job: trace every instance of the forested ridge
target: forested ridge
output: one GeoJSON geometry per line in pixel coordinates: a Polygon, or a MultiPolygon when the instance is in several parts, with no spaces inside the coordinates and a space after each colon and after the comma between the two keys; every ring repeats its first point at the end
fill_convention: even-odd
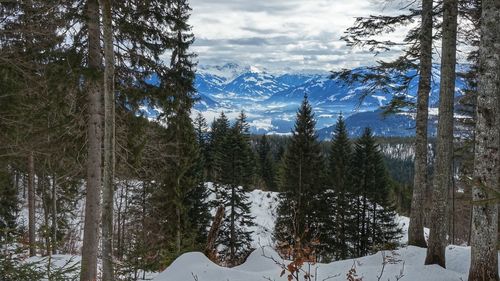
{"type": "MultiPolygon", "coordinates": [[[[338,113],[329,140],[319,140],[316,114],[306,91],[296,112],[292,131],[286,135],[252,135],[247,111],[232,119],[223,110],[211,121],[193,107],[199,100],[195,86],[198,56],[193,50],[195,39],[190,19],[193,12],[188,0],[120,1],[103,0],[47,1],[30,0],[0,2],[0,276],[2,280],[140,280],[169,268],[183,253],[200,252],[219,266],[237,268],[262,246],[272,247],[283,261],[261,254],[283,270],[280,276],[289,280],[314,280],[311,265],[365,257],[374,253],[402,249],[402,237],[408,235],[407,245],[426,248],[425,264],[447,268],[447,247],[454,244],[470,246],[469,280],[498,280],[498,215],[500,143],[500,2],[496,0],[438,0],[406,1],[399,15],[372,15],[356,18],[341,38],[351,48],[361,48],[375,56],[397,49],[401,55],[380,60],[359,73],[354,69],[332,70],[331,77],[352,85],[364,84],[361,99],[381,93],[395,93],[391,102],[376,113],[381,115],[406,114],[415,119],[415,138],[377,137],[369,127],[353,138],[342,114],[338,113]],[[271,245],[259,245],[253,230],[259,220],[249,194],[256,190],[268,191],[274,206],[271,245]],[[439,67],[439,107],[436,136],[429,137],[429,95],[435,66],[439,67]],[[402,41],[381,39],[403,26],[408,28],[402,41]],[[457,76],[467,81],[467,88],[461,96],[455,96],[457,76]],[[77,261],[55,266],[60,255],[77,255],[77,261]],[[417,80],[417,101],[407,100],[407,93],[417,80]],[[409,229],[403,231],[400,224],[402,215],[409,216],[409,229]],[[456,66],[464,59],[468,66],[462,74],[456,66]],[[152,118],[149,110],[158,112],[152,118]]],[[[348,280],[357,280],[355,263],[347,275],[348,280]]],[[[383,256],[383,265],[393,262],[383,256]]],[[[193,280],[205,280],[192,273],[193,280]]]]}

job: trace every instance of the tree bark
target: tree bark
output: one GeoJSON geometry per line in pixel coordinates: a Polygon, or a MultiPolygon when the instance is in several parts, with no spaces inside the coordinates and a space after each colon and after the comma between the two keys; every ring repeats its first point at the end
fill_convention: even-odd
{"type": "Polygon", "coordinates": [[[472,211],[471,246],[471,264],[469,272],[469,281],[482,281],[499,280],[498,271],[498,204],[499,181],[500,174],[499,170],[500,162],[499,148],[500,144],[500,61],[500,2],[496,0],[483,0],[481,28],[480,55],[479,81],[478,88],[477,113],[473,184],[472,191],[473,202],[472,211]]]}
{"type": "Polygon", "coordinates": [[[425,264],[437,264],[445,268],[445,252],[447,244],[447,221],[448,191],[452,184],[453,138],[453,120],[455,81],[457,24],[458,0],[444,0],[443,5],[444,10],[443,23],[443,30],[441,68],[441,75],[437,143],[436,168],[434,177],[433,204],[431,213],[430,234],[425,264]]]}
{"type": "Polygon", "coordinates": [[[235,223],[235,191],[234,182],[231,186],[231,204],[230,225],[230,266],[234,266],[236,262],[235,259],[235,244],[236,240],[235,223]]]}
{"type": "Polygon", "coordinates": [[[32,151],[28,156],[28,225],[29,247],[29,256],[36,256],[36,237],[35,232],[36,234],[35,215],[35,193],[34,182],[35,178],[34,163],[34,156],[32,151]]]}
{"type": "Polygon", "coordinates": [[[98,0],[87,0],[87,7],[88,49],[88,66],[92,74],[88,76],[86,81],[88,100],[88,128],[87,136],[88,140],[87,179],[84,231],[80,279],[82,281],[93,281],[97,280],[97,256],[99,237],[100,191],[102,180],[101,174],[102,162],[102,107],[101,94],[102,90],[101,67],[100,27],[99,8],[98,0]]]}
{"type": "Polygon", "coordinates": [[[223,205],[222,205],[218,207],[208,235],[207,238],[207,243],[205,249],[205,254],[210,260],[215,261],[216,257],[216,253],[215,244],[220,228],[222,221],[224,217],[225,209],[223,205]]]}
{"type": "Polygon", "coordinates": [[[52,208],[52,241],[51,246],[52,250],[52,254],[57,254],[57,233],[58,229],[57,218],[57,191],[56,187],[57,187],[56,177],[54,174],[52,181],[52,192],[51,196],[52,208]]]}
{"type": "Polygon", "coordinates": [[[115,160],[115,117],[114,84],[114,61],[113,42],[112,13],[111,0],[101,0],[103,24],[104,54],[105,63],[104,76],[104,152],[103,187],[102,226],[102,245],[103,275],[103,281],[110,281],[114,280],[113,262],[113,208],[114,186],[115,160]]]}
{"type": "Polygon", "coordinates": [[[431,89],[432,61],[432,38],[433,16],[433,0],[422,0],[422,20],[420,34],[420,72],[418,89],[416,127],[415,150],[415,160],[414,165],[415,169],[413,193],[411,205],[410,219],[408,233],[408,244],[420,247],[426,247],[426,243],[423,230],[424,224],[424,215],[423,206],[425,190],[426,190],[428,177],[427,172],[428,150],[428,141],[427,136],[428,126],[428,107],[429,93],[431,89]]]}

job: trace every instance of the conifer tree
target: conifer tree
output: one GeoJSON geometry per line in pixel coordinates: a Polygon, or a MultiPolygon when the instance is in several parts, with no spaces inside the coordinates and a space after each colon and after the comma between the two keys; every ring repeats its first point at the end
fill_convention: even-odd
{"type": "Polygon", "coordinates": [[[317,196],[323,191],[322,170],[322,160],[320,148],[315,129],[314,113],[306,95],[298,111],[291,139],[284,156],[280,186],[281,192],[281,200],[278,211],[278,216],[275,228],[275,235],[279,244],[285,247],[293,246],[298,247],[306,246],[310,247],[318,237],[318,229],[316,209],[323,207],[318,205],[317,196]]]}
{"type": "Polygon", "coordinates": [[[430,231],[426,259],[424,264],[437,264],[445,268],[446,267],[445,256],[445,252],[447,244],[448,208],[448,189],[452,186],[453,168],[453,124],[456,69],[457,28],[458,0],[443,0],[443,19],[442,32],[443,36],[442,45],[441,68],[441,76],[439,106],[439,114],[436,151],[436,163],[433,181],[432,204],[430,231]]]}
{"type": "Polygon", "coordinates": [[[426,244],[423,232],[423,228],[424,214],[423,210],[424,194],[427,189],[428,173],[427,175],[428,152],[428,142],[427,138],[428,130],[428,105],[429,95],[431,88],[432,64],[432,40],[433,18],[432,12],[433,8],[433,0],[422,0],[422,16],[419,38],[420,47],[419,62],[419,73],[420,71],[418,86],[416,127],[415,150],[415,168],[414,183],[408,234],[408,244],[425,248],[426,244]]]}
{"type": "Polygon", "coordinates": [[[170,35],[172,42],[172,53],[168,75],[162,82],[170,93],[170,98],[159,101],[162,106],[166,110],[163,115],[166,119],[167,128],[165,132],[165,139],[167,143],[167,162],[165,174],[163,181],[166,194],[171,195],[165,199],[173,209],[166,211],[175,217],[174,223],[169,222],[169,226],[174,226],[173,233],[175,239],[174,252],[176,256],[182,252],[184,247],[191,244],[190,238],[193,234],[190,229],[187,216],[189,207],[185,205],[186,199],[191,190],[198,186],[197,170],[198,148],[195,131],[190,115],[194,99],[195,87],[194,89],[195,66],[193,59],[195,55],[189,51],[190,45],[195,41],[191,31],[191,27],[186,23],[189,18],[190,7],[185,0],[172,1],[170,12],[171,18],[170,35]]]}
{"type": "Polygon", "coordinates": [[[499,150],[500,142],[500,111],[500,101],[499,97],[500,87],[499,67],[500,63],[500,28],[499,24],[500,18],[500,5],[498,1],[488,0],[482,0],[483,7],[481,25],[479,88],[479,94],[477,102],[477,115],[473,181],[473,195],[471,241],[471,264],[468,279],[469,281],[490,280],[499,280],[498,269],[498,202],[499,198],[500,158],[499,150]]]}
{"type": "Polygon", "coordinates": [[[195,169],[197,185],[188,192],[185,203],[188,209],[188,216],[190,227],[192,227],[195,234],[195,247],[200,248],[206,243],[207,231],[211,217],[209,210],[209,204],[208,199],[209,191],[205,183],[207,181],[205,172],[207,143],[207,124],[204,118],[201,114],[198,114],[194,122],[195,129],[198,147],[198,156],[195,169]]]}
{"type": "Polygon", "coordinates": [[[276,182],[275,176],[276,172],[275,171],[275,167],[270,145],[266,135],[263,135],[259,140],[257,147],[257,151],[259,163],[259,172],[261,179],[267,190],[275,191],[277,187],[276,182]]]}
{"type": "MultiPolygon", "coordinates": [[[[333,189],[334,193],[334,201],[329,203],[326,208],[330,209],[335,218],[335,223],[325,224],[332,229],[329,231],[334,235],[334,239],[330,243],[337,259],[345,259],[353,253],[349,242],[350,236],[351,215],[350,204],[352,199],[351,180],[351,170],[352,146],[348,136],[345,122],[342,114],[337,121],[335,128],[331,146],[330,148],[328,178],[329,187],[333,189]]],[[[320,240],[325,241],[325,239],[320,240]]]]}
{"type": "Polygon", "coordinates": [[[389,187],[387,175],[380,150],[373,137],[370,129],[366,128],[363,134],[356,143],[352,163],[352,186],[355,199],[353,208],[356,213],[354,217],[358,229],[355,232],[355,256],[362,256],[366,255],[372,251],[378,246],[394,243],[399,234],[395,220],[395,213],[394,208],[389,201],[389,187]]]}
{"type": "Polygon", "coordinates": [[[13,237],[12,237],[15,232],[16,228],[16,219],[15,215],[18,209],[17,188],[16,183],[12,179],[8,167],[4,166],[0,163],[0,184],[0,244],[6,244],[10,242],[13,237]]]}
{"type": "MultiPolygon", "coordinates": [[[[225,247],[219,252],[221,259],[231,266],[238,264],[248,254],[251,249],[251,240],[249,227],[254,225],[253,218],[250,213],[250,203],[245,192],[248,185],[252,182],[254,161],[249,141],[249,127],[244,113],[242,112],[232,127],[228,130],[220,150],[218,148],[216,157],[217,165],[220,169],[215,180],[218,185],[217,196],[217,204],[225,206],[226,210],[226,215],[223,221],[217,243],[225,247]]],[[[221,115],[220,125],[224,125],[224,120],[221,115]]]]}
{"type": "Polygon", "coordinates": [[[100,29],[99,4],[97,0],[87,0],[87,12],[88,48],[88,71],[93,74],[88,76],[86,82],[88,101],[88,117],[87,124],[88,136],[87,159],[87,181],[85,205],[85,216],[80,281],[91,281],[97,279],[97,262],[99,238],[100,197],[100,191],[102,180],[101,172],[102,156],[102,119],[101,114],[102,104],[101,100],[102,88],[102,60],[100,42],[100,29]]]}
{"type": "MultiPolygon", "coordinates": [[[[206,160],[208,169],[208,180],[215,182],[220,176],[221,171],[222,167],[220,167],[221,161],[220,157],[224,154],[224,146],[226,142],[226,139],[229,134],[230,125],[228,120],[224,112],[221,112],[218,118],[214,119],[211,125],[211,131],[209,137],[208,156],[206,160]]],[[[214,186],[217,187],[217,185],[214,186]]]]}

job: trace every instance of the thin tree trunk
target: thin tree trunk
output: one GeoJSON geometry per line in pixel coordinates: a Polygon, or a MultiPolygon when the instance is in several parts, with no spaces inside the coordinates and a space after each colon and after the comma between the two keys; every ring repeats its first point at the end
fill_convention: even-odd
{"type": "Polygon", "coordinates": [[[103,23],[104,53],[105,64],[104,83],[104,153],[103,196],[102,218],[102,249],[103,271],[103,281],[114,281],[113,258],[113,208],[114,186],[115,160],[115,130],[114,85],[114,61],[113,42],[112,13],[111,0],[101,0],[103,23]]]}
{"type": "Polygon", "coordinates": [[[432,45],[433,9],[433,0],[422,0],[422,21],[420,33],[420,70],[417,104],[416,130],[415,147],[415,168],[413,192],[408,233],[408,244],[420,247],[426,247],[426,243],[423,230],[424,225],[423,221],[424,213],[423,209],[424,195],[427,185],[427,168],[428,146],[427,131],[428,133],[428,107],[429,93],[431,89],[432,61],[432,45]]]}
{"type": "Polygon", "coordinates": [[[122,230],[121,231],[121,242],[122,240],[121,248],[120,253],[121,251],[121,256],[119,257],[123,258],[124,246],[126,244],[125,237],[127,237],[126,234],[126,218],[127,218],[126,214],[128,214],[129,203],[128,198],[129,200],[129,185],[127,184],[126,186],[124,198],[125,202],[125,205],[123,211],[121,225],[122,230]]]}
{"type": "Polygon", "coordinates": [[[180,206],[176,206],[176,246],[177,254],[178,256],[181,252],[181,243],[182,237],[181,224],[182,222],[181,217],[181,213],[180,206]]]}
{"type": "Polygon", "coordinates": [[[496,0],[482,0],[482,15],[480,53],[480,66],[478,92],[475,149],[473,184],[472,190],[473,204],[472,208],[471,251],[471,264],[469,272],[469,281],[499,280],[498,271],[498,200],[499,182],[499,175],[500,157],[499,153],[500,139],[500,56],[500,2],[496,0]]]}
{"type": "Polygon", "coordinates": [[[101,176],[102,160],[102,120],[101,115],[102,111],[101,91],[102,93],[101,64],[100,31],[99,4],[98,0],[88,0],[87,5],[88,49],[89,70],[93,71],[93,76],[87,77],[88,109],[88,148],[87,171],[87,181],[85,211],[84,233],[83,242],[80,281],[93,281],[97,280],[97,255],[99,239],[100,199],[100,191],[102,180],[101,176]]]}
{"type": "Polygon", "coordinates": [[[45,242],[45,249],[46,253],[45,254],[46,256],[50,256],[52,252],[51,247],[51,237],[49,233],[48,232],[48,228],[50,224],[50,218],[49,220],[50,213],[50,209],[51,207],[49,205],[51,201],[50,200],[49,192],[50,184],[50,179],[46,176],[40,176],[39,179],[39,186],[41,187],[42,201],[44,220],[45,227],[45,231],[43,231],[43,235],[45,242]]]}
{"type": "Polygon", "coordinates": [[[441,64],[441,76],[437,144],[436,167],[434,179],[433,202],[430,225],[430,234],[426,259],[424,264],[437,264],[445,268],[445,252],[447,244],[448,204],[448,192],[452,183],[453,139],[453,112],[454,106],[456,51],[457,25],[458,0],[444,0],[443,5],[444,10],[443,23],[442,55],[441,64]]]}
{"type": "Polygon", "coordinates": [[[19,174],[17,170],[15,168],[14,171],[14,190],[16,191],[16,195],[18,193],[19,183],[19,174]]]}
{"type": "MultiPolygon", "coordinates": [[[[121,260],[122,254],[122,237],[121,232],[123,227],[122,224],[122,210],[124,195],[123,189],[120,189],[120,197],[117,209],[117,213],[115,222],[114,222],[116,233],[116,248],[115,257],[119,260],[121,260]]],[[[125,187],[127,187],[127,182],[125,182],[125,187]]]]}
{"type": "Polygon", "coordinates": [[[57,220],[57,189],[56,191],[57,185],[56,181],[56,177],[54,174],[52,181],[52,192],[51,196],[52,202],[52,241],[51,245],[52,251],[53,254],[57,254],[57,233],[58,229],[57,220]]]}
{"type": "Polygon", "coordinates": [[[35,248],[36,241],[35,230],[36,232],[35,217],[35,195],[34,180],[35,176],[34,165],[34,157],[33,152],[30,152],[28,159],[28,217],[29,223],[28,221],[29,244],[29,256],[36,256],[36,246],[35,248]]]}
{"type": "Polygon", "coordinates": [[[21,176],[21,178],[23,185],[22,184],[23,188],[23,199],[26,199],[26,189],[27,183],[26,174],[23,173],[21,176]]]}

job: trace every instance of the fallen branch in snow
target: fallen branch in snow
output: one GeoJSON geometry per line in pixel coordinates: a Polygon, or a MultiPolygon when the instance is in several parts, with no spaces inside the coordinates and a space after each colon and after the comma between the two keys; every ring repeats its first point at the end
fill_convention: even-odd
{"type": "Polygon", "coordinates": [[[356,261],[354,261],[352,266],[351,267],[351,268],[346,275],[347,279],[347,281],[362,281],[363,277],[359,277],[357,274],[356,265],[356,261]]]}
{"type": "MultiPolygon", "coordinates": [[[[263,247],[261,247],[262,251],[262,256],[271,260],[282,269],[280,277],[288,273],[287,278],[288,281],[292,281],[293,280],[298,281],[302,280],[300,278],[303,274],[303,280],[312,281],[318,281],[318,276],[317,271],[319,266],[318,266],[313,262],[305,261],[302,255],[298,255],[293,261],[287,261],[283,259],[279,262],[275,257],[266,255],[263,247]],[[307,264],[307,270],[303,267],[306,262],[307,264]],[[314,266],[314,272],[313,274],[311,266],[314,266]]],[[[340,272],[339,274],[327,276],[326,278],[319,280],[322,281],[326,281],[334,278],[340,276],[340,272]]],[[[269,277],[265,277],[263,278],[269,281],[275,281],[269,277]]],[[[306,252],[307,252],[307,249],[302,249],[306,252]]]]}
{"type": "Polygon", "coordinates": [[[204,251],[206,256],[211,260],[215,262],[216,262],[217,258],[217,252],[215,248],[215,242],[217,238],[224,215],[224,211],[225,209],[223,205],[222,205],[218,207],[218,208],[215,215],[214,220],[210,229],[209,233],[207,237],[207,243],[204,251]]]}
{"type": "MultiPolygon", "coordinates": [[[[377,276],[377,280],[380,281],[383,275],[385,268],[385,267],[388,263],[392,264],[396,264],[402,261],[400,260],[399,260],[394,257],[396,255],[393,251],[393,255],[386,255],[385,251],[383,251],[381,252],[382,256],[382,268],[379,275],[377,276]]],[[[404,266],[405,264],[404,261],[401,269],[398,275],[395,275],[395,277],[396,281],[397,281],[401,280],[404,276],[404,266]]],[[[387,280],[390,281],[390,279],[387,280]]]]}

